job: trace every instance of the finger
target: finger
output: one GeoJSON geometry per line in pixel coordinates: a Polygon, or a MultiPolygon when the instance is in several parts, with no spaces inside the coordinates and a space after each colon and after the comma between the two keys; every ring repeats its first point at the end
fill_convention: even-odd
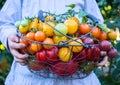
{"type": "Polygon", "coordinates": [[[19,59],[27,59],[28,58],[28,54],[22,54],[20,53],[16,50],[11,50],[11,52],[13,55],[14,56],[18,58],[19,59]]]}
{"type": "Polygon", "coordinates": [[[107,63],[108,57],[109,56],[105,56],[101,62],[97,64],[97,66],[101,66],[105,65],[106,61],[107,63]]]}
{"type": "Polygon", "coordinates": [[[19,40],[19,39],[17,35],[15,34],[14,34],[10,36],[9,39],[14,42],[17,42],[18,44],[19,40]]]}
{"type": "Polygon", "coordinates": [[[102,56],[106,56],[107,54],[107,52],[105,51],[101,51],[100,54],[102,56]]]}
{"type": "Polygon", "coordinates": [[[23,63],[27,61],[24,59],[20,59],[15,56],[14,55],[14,60],[18,62],[19,63],[23,63]]]}
{"type": "Polygon", "coordinates": [[[13,49],[20,49],[25,48],[25,44],[21,43],[11,42],[10,43],[9,47],[13,49]]]}

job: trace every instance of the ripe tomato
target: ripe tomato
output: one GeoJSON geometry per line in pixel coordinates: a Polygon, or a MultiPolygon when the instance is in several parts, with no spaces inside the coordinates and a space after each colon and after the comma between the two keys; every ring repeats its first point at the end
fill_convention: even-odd
{"type": "Polygon", "coordinates": [[[77,24],[79,24],[79,21],[77,17],[70,17],[67,19],[71,19],[75,21],[76,21],[77,24]]]}
{"type": "Polygon", "coordinates": [[[62,76],[68,76],[72,75],[78,70],[78,66],[79,66],[77,62],[72,60],[70,60],[70,61],[66,63],[67,62],[62,62],[62,61],[55,63],[57,64],[51,65],[50,69],[56,74],[62,76]]]}
{"type": "Polygon", "coordinates": [[[64,20],[66,21],[64,22],[66,26],[67,24],[68,30],[68,34],[75,34],[73,33],[77,32],[78,28],[78,24],[75,20],[71,19],[66,19],[68,20],[64,20]]]}
{"type": "Polygon", "coordinates": [[[96,27],[92,28],[92,34],[95,38],[99,38],[99,37],[101,33],[101,32],[100,28],[96,27]]]}
{"type": "MultiPolygon", "coordinates": [[[[83,48],[84,47],[80,44],[82,44],[82,40],[80,39],[75,40],[77,41],[72,41],[68,44],[71,45],[69,47],[72,51],[73,52],[80,52],[83,48]],[[73,46],[76,45],[78,46],[73,46]]],[[[72,38],[75,39],[77,38],[72,38]]]]}
{"type": "Polygon", "coordinates": [[[38,31],[36,32],[34,37],[36,41],[40,41],[40,42],[45,40],[46,36],[44,32],[40,31],[38,31]]]}
{"type": "Polygon", "coordinates": [[[51,63],[54,62],[58,61],[58,49],[55,45],[53,48],[45,50],[46,52],[47,61],[51,63]]]}
{"type": "Polygon", "coordinates": [[[41,44],[31,43],[28,49],[28,53],[32,54],[36,54],[35,53],[42,49],[42,45],[41,44]]]}
{"type": "Polygon", "coordinates": [[[39,31],[43,31],[43,22],[39,22],[38,25],[38,29],[39,31]]]}
{"type": "Polygon", "coordinates": [[[30,26],[24,26],[20,25],[18,29],[19,29],[20,33],[25,34],[28,32],[29,28],[28,27],[30,26]]]}
{"type": "Polygon", "coordinates": [[[26,34],[26,38],[31,39],[29,40],[34,40],[35,33],[33,32],[29,32],[26,34]]]}
{"type": "MultiPolygon", "coordinates": [[[[26,40],[21,38],[20,37],[19,42],[25,44],[27,47],[29,44],[28,40],[26,40]]],[[[25,36],[24,35],[24,37],[25,37],[25,36]]]]}
{"type": "Polygon", "coordinates": [[[70,49],[66,47],[63,47],[59,49],[58,55],[61,60],[65,62],[67,62],[72,58],[70,49]]]}
{"type": "Polygon", "coordinates": [[[52,38],[47,38],[42,42],[44,43],[43,47],[46,49],[50,49],[54,46],[51,44],[54,44],[54,42],[52,38]]]}
{"type": "MultiPolygon", "coordinates": [[[[44,32],[46,36],[53,36],[54,34],[54,29],[50,27],[50,26],[45,23],[43,23],[43,32],[44,32]]],[[[49,24],[54,27],[55,27],[55,24],[52,22],[48,22],[48,24],[49,24]]]]}
{"type": "Polygon", "coordinates": [[[65,41],[67,41],[67,37],[65,36],[55,36],[57,35],[53,36],[53,40],[55,44],[60,44],[60,42],[65,41]]]}
{"type": "Polygon", "coordinates": [[[99,40],[103,41],[101,40],[106,40],[107,38],[107,33],[106,33],[103,31],[102,31],[99,37],[99,40]]]}
{"type": "Polygon", "coordinates": [[[79,30],[82,34],[86,34],[86,33],[90,32],[91,29],[89,25],[87,24],[81,24],[79,28],[79,30]]]}
{"type": "Polygon", "coordinates": [[[29,68],[35,71],[39,71],[45,69],[46,65],[45,64],[35,60],[32,60],[28,62],[28,64],[29,68]]]}
{"type": "Polygon", "coordinates": [[[109,39],[112,40],[116,40],[117,36],[117,33],[113,30],[109,31],[107,34],[109,39]]]}
{"type": "Polygon", "coordinates": [[[37,58],[35,59],[41,62],[47,62],[46,53],[44,49],[43,49],[39,51],[38,51],[35,56],[37,58]]]}

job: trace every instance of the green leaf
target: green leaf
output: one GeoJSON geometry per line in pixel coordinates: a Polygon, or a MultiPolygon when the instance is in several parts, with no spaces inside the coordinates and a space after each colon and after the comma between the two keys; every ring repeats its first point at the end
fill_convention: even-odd
{"type": "Polygon", "coordinates": [[[69,7],[73,9],[74,7],[75,9],[75,4],[69,4],[71,5],[66,5],[66,7],[69,7]]]}

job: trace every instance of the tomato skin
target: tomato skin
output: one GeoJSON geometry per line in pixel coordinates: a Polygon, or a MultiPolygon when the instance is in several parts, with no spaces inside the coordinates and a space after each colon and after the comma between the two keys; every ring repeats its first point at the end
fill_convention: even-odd
{"type": "Polygon", "coordinates": [[[54,35],[53,40],[55,44],[60,44],[60,42],[65,41],[67,41],[67,37],[65,36],[55,36],[54,35]]]}
{"type": "Polygon", "coordinates": [[[94,28],[92,28],[92,33],[93,37],[98,38],[100,37],[101,32],[100,28],[96,27],[94,28]]]}
{"type": "Polygon", "coordinates": [[[54,46],[53,48],[45,50],[46,51],[46,55],[47,61],[51,63],[57,61],[58,61],[58,47],[54,46]]]}
{"type": "Polygon", "coordinates": [[[46,56],[45,50],[43,49],[39,51],[38,51],[35,56],[37,58],[35,59],[42,62],[46,62],[47,61],[46,56]]]}
{"type": "Polygon", "coordinates": [[[89,25],[87,24],[81,24],[79,28],[79,30],[82,34],[86,34],[86,33],[90,32],[91,29],[89,25]]]}

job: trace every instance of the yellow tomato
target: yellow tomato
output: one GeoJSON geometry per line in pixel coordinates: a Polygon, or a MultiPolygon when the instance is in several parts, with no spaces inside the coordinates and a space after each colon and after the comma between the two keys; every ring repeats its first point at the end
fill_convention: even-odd
{"type": "MultiPolygon", "coordinates": [[[[50,26],[45,23],[43,23],[43,31],[46,35],[47,36],[53,36],[54,34],[54,29],[50,27],[50,26]]],[[[54,27],[55,27],[55,24],[52,22],[48,22],[48,24],[49,24],[54,27]]]]}
{"type": "Polygon", "coordinates": [[[67,62],[72,58],[70,49],[66,47],[62,47],[64,48],[60,48],[58,53],[59,57],[62,61],[67,62]]]}
{"type": "MultiPolygon", "coordinates": [[[[68,44],[71,45],[69,47],[72,51],[73,52],[80,52],[83,48],[84,47],[80,44],[82,44],[82,40],[81,39],[77,39],[76,41],[72,41],[68,44]],[[75,45],[76,45],[76,46],[75,47],[75,45]]],[[[75,40],[76,38],[72,38],[75,40]]]]}
{"type": "Polygon", "coordinates": [[[112,40],[116,40],[117,36],[117,33],[113,30],[109,31],[107,34],[109,39],[112,40]]]}
{"type": "Polygon", "coordinates": [[[29,31],[29,26],[24,26],[20,25],[19,27],[19,31],[23,34],[27,33],[28,29],[29,31]]]}
{"type": "Polygon", "coordinates": [[[55,44],[58,44],[63,41],[67,41],[67,37],[65,36],[55,36],[57,35],[53,36],[53,40],[55,44]]]}
{"type": "Polygon", "coordinates": [[[68,28],[68,34],[74,34],[78,29],[78,24],[75,20],[71,19],[66,19],[68,20],[65,20],[64,24],[65,22],[65,24],[68,28]]]}

